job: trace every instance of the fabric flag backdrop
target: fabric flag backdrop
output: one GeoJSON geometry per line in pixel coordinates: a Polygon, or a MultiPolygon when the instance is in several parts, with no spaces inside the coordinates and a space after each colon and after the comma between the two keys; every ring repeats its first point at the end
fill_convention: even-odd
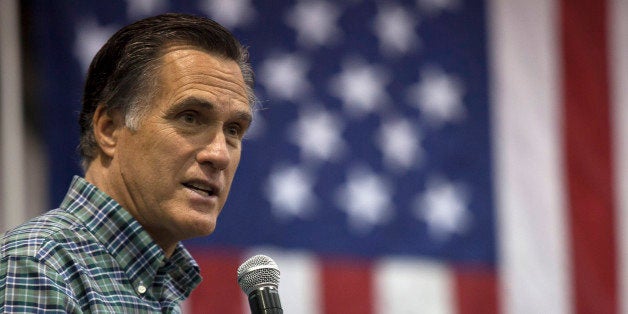
{"type": "Polygon", "coordinates": [[[628,313],[628,257],[628,223],[628,0],[500,0],[332,1],[313,0],[281,1],[223,0],[207,1],[36,1],[22,2],[31,64],[41,91],[42,127],[49,152],[52,207],[57,207],[73,175],[80,173],[75,152],[83,74],[96,51],[116,29],[135,19],[171,10],[211,16],[233,31],[250,50],[257,77],[257,107],[254,125],[246,140],[238,174],[214,235],[186,242],[202,267],[204,282],[183,307],[187,313],[248,313],[248,307],[235,281],[236,267],[251,254],[264,253],[274,258],[282,272],[280,291],[285,313],[628,313]]]}

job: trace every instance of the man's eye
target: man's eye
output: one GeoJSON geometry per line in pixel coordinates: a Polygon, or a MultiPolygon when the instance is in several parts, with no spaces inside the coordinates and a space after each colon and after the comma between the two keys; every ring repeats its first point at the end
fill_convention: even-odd
{"type": "Polygon", "coordinates": [[[241,128],[239,125],[230,125],[227,129],[228,134],[235,137],[240,137],[241,133],[242,133],[241,128]]]}
{"type": "Polygon", "coordinates": [[[245,122],[244,123],[240,122],[233,122],[226,125],[226,129],[225,132],[229,135],[240,140],[242,140],[244,137],[248,129],[249,124],[245,122]]]}
{"type": "Polygon", "coordinates": [[[196,114],[192,112],[185,112],[179,116],[179,119],[183,122],[187,124],[195,124],[198,122],[196,114]]]}

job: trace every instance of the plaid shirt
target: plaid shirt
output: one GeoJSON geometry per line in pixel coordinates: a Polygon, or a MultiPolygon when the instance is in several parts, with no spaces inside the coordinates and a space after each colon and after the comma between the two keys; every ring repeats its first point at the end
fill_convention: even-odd
{"type": "Polygon", "coordinates": [[[179,305],[201,281],[198,265],[180,243],[171,258],[167,260],[164,254],[138,222],[114,200],[80,177],[75,177],[67,194],[59,209],[53,210],[7,233],[0,242],[0,313],[48,312],[65,313],[153,313],[180,313],[179,305]]]}

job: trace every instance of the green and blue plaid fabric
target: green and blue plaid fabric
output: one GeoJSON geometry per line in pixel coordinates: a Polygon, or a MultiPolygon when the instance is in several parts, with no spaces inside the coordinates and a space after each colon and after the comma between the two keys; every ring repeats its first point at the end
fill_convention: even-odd
{"type": "Polygon", "coordinates": [[[0,313],[37,313],[41,312],[58,313],[180,313],[179,305],[201,281],[198,265],[184,247],[180,243],[169,260],[138,222],[114,200],[80,177],[75,177],[67,194],[60,207],[30,221],[6,234],[0,242],[0,313]]]}

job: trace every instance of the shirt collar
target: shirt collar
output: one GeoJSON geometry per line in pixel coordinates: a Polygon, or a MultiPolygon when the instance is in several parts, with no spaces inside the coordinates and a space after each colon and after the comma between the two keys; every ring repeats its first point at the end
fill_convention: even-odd
{"type": "Polygon", "coordinates": [[[163,251],[152,239],[142,226],[117,202],[81,177],[75,176],[67,194],[60,207],[78,218],[89,232],[96,237],[126,273],[137,292],[139,286],[151,287],[156,275],[160,268],[168,264],[169,272],[182,296],[187,297],[190,293],[200,282],[199,266],[182,244],[178,244],[169,262],[163,251]]]}

